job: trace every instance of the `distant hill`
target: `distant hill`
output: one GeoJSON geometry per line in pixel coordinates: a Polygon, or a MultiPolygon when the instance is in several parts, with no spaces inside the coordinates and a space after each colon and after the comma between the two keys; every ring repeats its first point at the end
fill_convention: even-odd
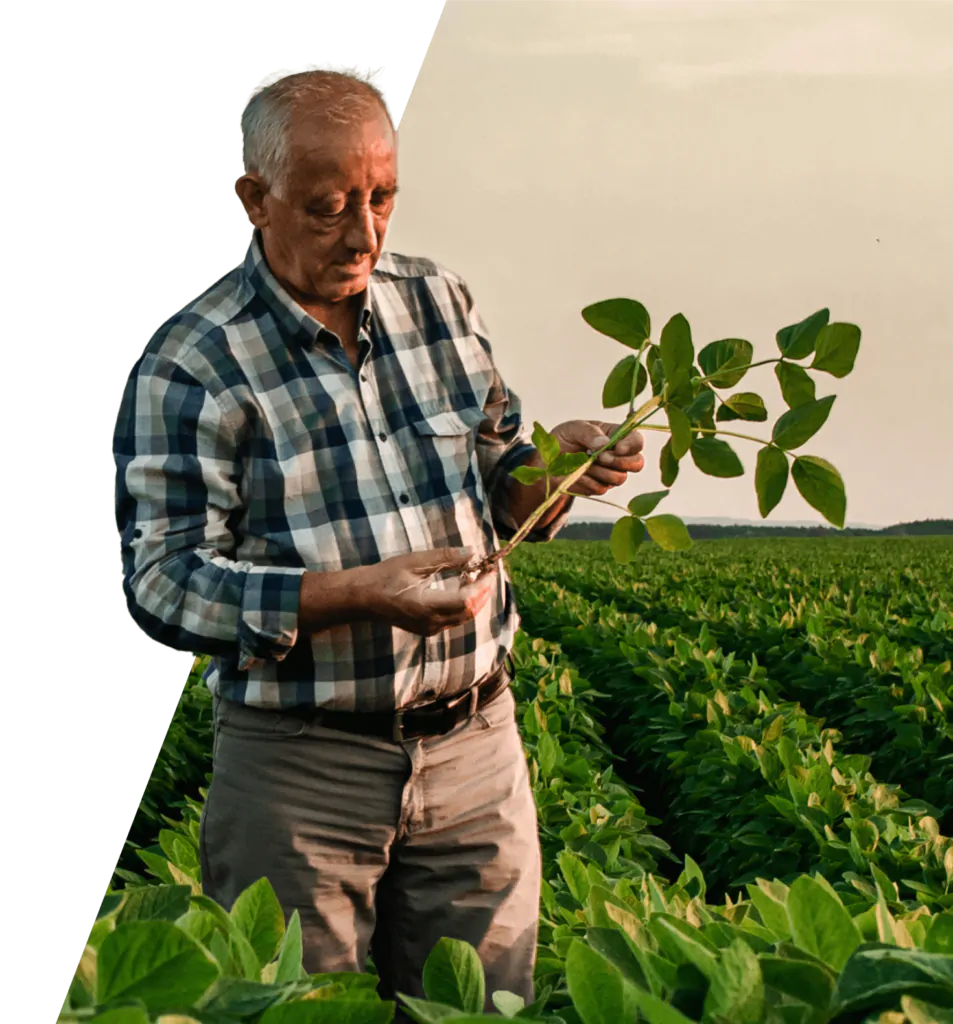
{"type": "MultiPolygon", "coordinates": [[[[687,521],[688,530],[693,539],[701,540],[710,539],[785,537],[799,537],[803,538],[831,536],[843,537],[864,536],[932,536],[953,535],[953,519],[933,519],[897,524],[882,528],[848,527],[842,530],[816,525],[764,524],[742,522],[730,523],[687,521]]],[[[582,521],[567,523],[560,532],[559,538],[569,540],[609,540],[613,521],[582,521]]]]}

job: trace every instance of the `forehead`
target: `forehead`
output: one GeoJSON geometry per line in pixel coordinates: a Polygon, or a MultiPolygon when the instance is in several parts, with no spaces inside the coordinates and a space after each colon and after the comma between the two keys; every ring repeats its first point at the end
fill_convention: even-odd
{"type": "Polygon", "coordinates": [[[396,177],[396,136],[383,112],[376,109],[369,109],[366,116],[350,124],[337,122],[317,112],[304,112],[293,115],[289,127],[288,142],[289,170],[292,178],[306,179],[312,183],[325,182],[330,185],[356,179],[396,177]]]}

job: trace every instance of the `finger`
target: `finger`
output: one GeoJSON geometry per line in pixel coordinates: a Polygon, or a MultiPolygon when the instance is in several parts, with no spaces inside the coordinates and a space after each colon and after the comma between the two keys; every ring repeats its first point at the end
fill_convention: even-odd
{"type": "Polygon", "coordinates": [[[578,480],[570,489],[568,493],[577,496],[602,496],[610,489],[609,485],[593,479],[586,474],[578,480]]]}
{"type": "Polygon", "coordinates": [[[639,454],[623,458],[619,457],[604,458],[610,453],[604,453],[597,462],[586,472],[590,473],[603,472],[611,473],[623,477],[627,474],[641,471],[644,467],[644,457],[639,454]]]}
{"type": "Polygon", "coordinates": [[[588,478],[609,487],[617,487],[627,482],[628,477],[626,473],[602,467],[597,465],[593,465],[584,476],[582,479],[588,478]]]}

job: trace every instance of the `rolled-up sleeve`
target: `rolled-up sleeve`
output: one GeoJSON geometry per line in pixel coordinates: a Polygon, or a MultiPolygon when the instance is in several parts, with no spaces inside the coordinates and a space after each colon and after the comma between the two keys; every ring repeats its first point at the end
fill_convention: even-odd
{"type": "MultiPolygon", "coordinates": [[[[517,394],[507,388],[495,365],[487,329],[468,290],[463,287],[471,332],[477,337],[492,366],[492,380],[484,406],[485,419],[479,426],[477,437],[477,452],[479,465],[495,528],[502,541],[509,540],[519,528],[510,511],[510,501],[513,489],[521,485],[510,474],[536,451],[531,439],[531,429],[523,422],[521,402],[517,394]]],[[[529,542],[543,542],[553,539],[565,524],[573,502],[571,498],[560,514],[544,526],[534,528],[524,539],[529,542]]]]}
{"type": "Polygon", "coordinates": [[[240,672],[264,661],[284,659],[297,640],[300,581],[304,568],[259,566],[232,558],[236,547],[235,526],[242,514],[240,442],[243,416],[179,365],[149,353],[140,360],[127,381],[114,436],[117,524],[121,535],[124,588],[131,617],[153,639],[175,649],[237,659],[240,672]]]}

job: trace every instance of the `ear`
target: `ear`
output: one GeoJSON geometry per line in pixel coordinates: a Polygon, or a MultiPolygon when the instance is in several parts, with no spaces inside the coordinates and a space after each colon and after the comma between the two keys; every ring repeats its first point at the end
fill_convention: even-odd
{"type": "Polygon", "coordinates": [[[245,174],[236,181],[235,190],[243,206],[250,221],[254,227],[261,229],[268,226],[269,221],[265,202],[268,192],[262,181],[257,174],[245,174]]]}

